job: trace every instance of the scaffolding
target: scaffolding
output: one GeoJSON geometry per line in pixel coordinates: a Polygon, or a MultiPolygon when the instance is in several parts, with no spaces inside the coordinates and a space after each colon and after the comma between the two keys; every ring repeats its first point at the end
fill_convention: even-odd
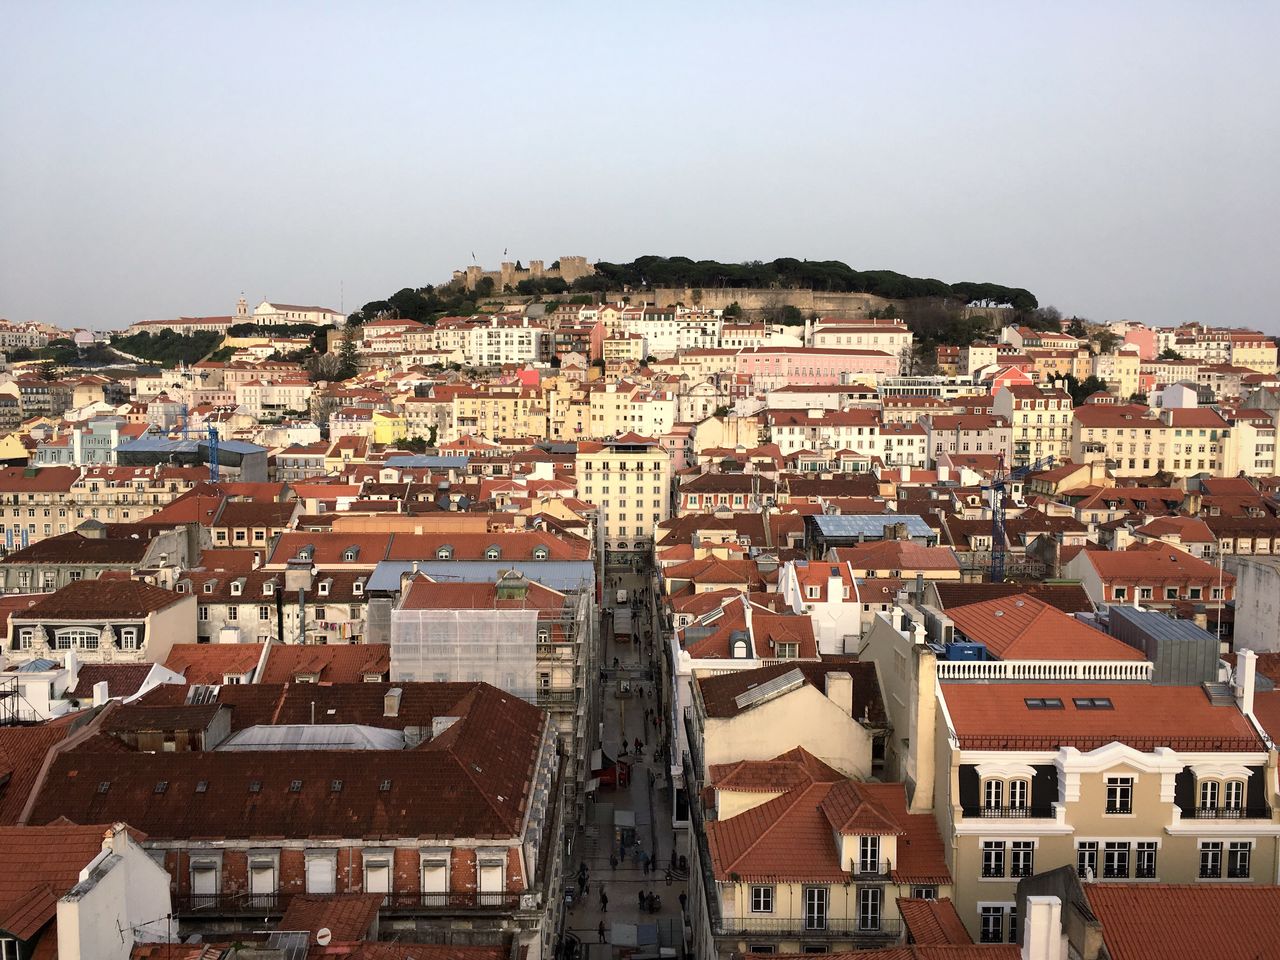
{"type": "Polygon", "coordinates": [[[537,703],[536,669],[538,630],[538,611],[534,609],[495,608],[491,609],[446,609],[398,610],[391,618],[390,667],[392,682],[487,682],[531,703],[537,703]]]}

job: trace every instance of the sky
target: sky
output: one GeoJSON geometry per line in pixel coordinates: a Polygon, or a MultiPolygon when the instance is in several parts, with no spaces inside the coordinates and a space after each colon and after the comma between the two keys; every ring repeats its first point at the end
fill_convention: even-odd
{"type": "Polygon", "coordinates": [[[0,317],[106,329],[145,319],[233,313],[237,296],[353,309],[403,288],[442,282],[474,256],[483,264],[574,255],[618,262],[651,253],[733,261],[787,257],[842,260],[857,268],[1027,287],[1046,305],[1092,319],[1243,324],[1280,334],[1280,57],[1280,3],[1182,3],[724,2],[571,3],[79,2],[0,0],[0,317]]]}

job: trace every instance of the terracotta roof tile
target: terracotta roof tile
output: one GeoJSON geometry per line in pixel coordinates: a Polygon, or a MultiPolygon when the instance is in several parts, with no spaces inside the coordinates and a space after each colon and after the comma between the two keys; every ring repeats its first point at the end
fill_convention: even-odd
{"type": "Polygon", "coordinates": [[[971,944],[972,940],[957,911],[954,903],[949,897],[935,900],[913,899],[899,897],[897,901],[899,912],[910,937],[915,943],[924,945],[939,944],[971,944]]]}
{"type": "Polygon", "coordinates": [[[172,646],[163,666],[181,675],[191,684],[222,684],[225,676],[230,674],[243,675],[255,669],[261,657],[262,644],[203,644],[179,643],[172,646]]]}
{"type": "Polygon", "coordinates": [[[63,618],[96,619],[110,619],[126,617],[143,617],[150,613],[167,608],[186,599],[183,595],[139,581],[115,579],[97,579],[72,582],[36,604],[14,615],[16,619],[26,620],[63,618]]]}
{"type": "Polygon", "coordinates": [[[874,662],[848,659],[830,658],[820,662],[806,661],[790,661],[754,669],[698,678],[697,682],[707,716],[722,718],[737,716],[743,709],[737,705],[735,698],[743,693],[792,670],[799,670],[804,676],[806,683],[825,695],[825,680],[827,672],[846,672],[852,675],[854,683],[854,716],[859,717],[868,716],[872,723],[884,722],[885,714],[874,662]]]}
{"type": "Polygon", "coordinates": [[[313,936],[320,929],[327,928],[336,942],[361,941],[366,938],[377,917],[384,898],[382,894],[365,894],[355,893],[324,895],[299,894],[291,898],[279,925],[279,930],[306,931],[313,936]]]}
{"type": "Polygon", "coordinates": [[[990,652],[1002,660],[1145,660],[1140,651],[1029,595],[1015,595],[956,607],[949,610],[950,619],[969,640],[985,644],[990,652]]]}
{"type": "Polygon", "coordinates": [[[1102,937],[1110,960],[1163,960],[1174,957],[1194,957],[1198,960],[1265,960],[1280,957],[1280,887],[1226,884],[1200,884],[1183,886],[1163,884],[1106,884],[1085,884],[1085,893],[1092,911],[1102,925],[1102,937]]]}
{"type": "Polygon", "coordinates": [[[60,823],[42,827],[0,827],[0,858],[5,866],[0,872],[0,928],[21,940],[30,939],[47,923],[55,918],[57,900],[79,881],[79,872],[101,852],[104,835],[111,832],[111,826],[60,823]]]}
{"type": "Polygon", "coordinates": [[[1024,594],[1046,603],[1068,614],[1093,611],[1093,605],[1083,587],[1078,584],[1014,583],[968,583],[944,581],[935,581],[930,587],[935,590],[943,608],[948,610],[965,605],[1018,594],[1024,594]]]}

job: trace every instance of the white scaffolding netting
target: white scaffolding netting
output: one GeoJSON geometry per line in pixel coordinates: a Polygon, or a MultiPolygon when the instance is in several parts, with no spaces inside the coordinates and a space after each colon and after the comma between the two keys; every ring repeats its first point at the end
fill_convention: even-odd
{"type": "Polygon", "coordinates": [[[538,611],[534,609],[492,609],[428,610],[396,610],[392,615],[390,642],[390,674],[392,682],[486,682],[530,702],[536,702],[536,655],[538,611]]]}

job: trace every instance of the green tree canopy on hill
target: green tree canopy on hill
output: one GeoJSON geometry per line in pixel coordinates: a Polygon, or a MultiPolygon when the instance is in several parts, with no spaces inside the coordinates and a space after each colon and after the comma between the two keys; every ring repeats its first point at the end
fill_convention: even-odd
{"type": "Polygon", "coordinates": [[[208,331],[199,331],[189,334],[178,333],[170,329],[165,329],[158,333],[142,332],[128,336],[118,337],[111,342],[113,347],[127,354],[158,363],[167,368],[196,362],[202,359],[219,344],[222,338],[219,333],[208,331]]]}
{"type": "Polygon", "coordinates": [[[813,261],[782,258],[766,263],[759,261],[732,264],[709,260],[695,261],[685,257],[666,257],[647,255],[628,263],[598,262],[595,274],[574,281],[573,290],[610,291],[624,287],[659,286],[683,286],[701,288],[779,287],[786,289],[810,289],[835,292],[862,292],[893,299],[938,298],[995,307],[1007,305],[1024,314],[1037,308],[1037,300],[1028,290],[990,283],[962,282],[949,284],[937,279],[909,277],[889,270],[859,271],[840,261],[813,261]]]}

